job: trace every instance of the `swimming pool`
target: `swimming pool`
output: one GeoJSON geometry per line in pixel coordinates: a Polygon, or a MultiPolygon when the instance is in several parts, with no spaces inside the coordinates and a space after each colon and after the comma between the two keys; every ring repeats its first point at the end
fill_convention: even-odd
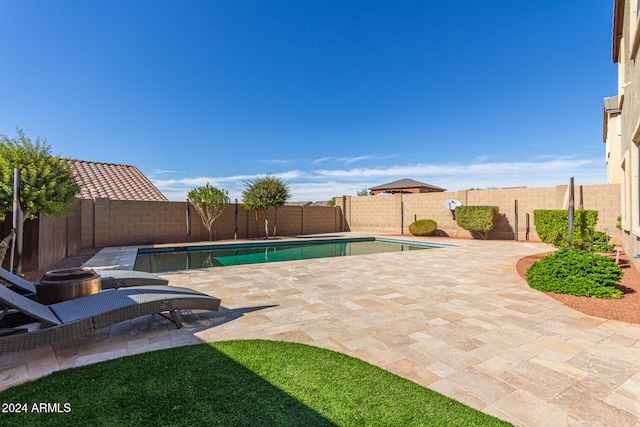
{"type": "Polygon", "coordinates": [[[450,245],[376,238],[357,238],[355,239],[314,239],[301,242],[297,241],[271,242],[258,242],[204,246],[189,246],[165,248],[138,249],[134,270],[155,273],[188,269],[203,268],[309,259],[406,251],[412,251],[446,247],[450,245]]]}

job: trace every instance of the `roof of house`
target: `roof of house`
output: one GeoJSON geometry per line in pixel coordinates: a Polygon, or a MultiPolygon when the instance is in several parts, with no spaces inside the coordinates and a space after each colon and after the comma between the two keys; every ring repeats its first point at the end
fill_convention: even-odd
{"type": "Polygon", "coordinates": [[[115,200],[158,201],[169,201],[135,166],[78,160],[70,160],[74,166],[74,174],[76,181],[81,187],[80,198],[85,199],[104,198],[115,200]]]}
{"type": "Polygon", "coordinates": [[[295,201],[293,202],[289,202],[285,203],[285,205],[292,206],[310,206],[314,203],[310,201],[295,201]]]}
{"type": "Polygon", "coordinates": [[[369,188],[373,191],[382,190],[389,190],[409,188],[426,188],[437,191],[446,191],[445,189],[435,186],[414,180],[406,178],[400,180],[377,186],[369,188]]]}
{"type": "Polygon", "coordinates": [[[620,49],[621,41],[623,34],[624,16],[625,0],[614,0],[613,12],[612,39],[612,61],[615,63],[619,62],[620,49]]]}
{"type": "Polygon", "coordinates": [[[607,138],[608,128],[609,114],[620,113],[619,100],[619,96],[614,96],[610,97],[604,98],[604,106],[603,129],[603,142],[606,142],[607,138]]]}

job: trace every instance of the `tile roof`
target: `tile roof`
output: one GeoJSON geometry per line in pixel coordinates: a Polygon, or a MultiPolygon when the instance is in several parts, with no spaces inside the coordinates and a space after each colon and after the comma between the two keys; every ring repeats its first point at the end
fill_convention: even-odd
{"type": "Polygon", "coordinates": [[[74,167],[74,174],[76,181],[81,187],[80,198],[84,199],[105,198],[113,200],[162,201],[169,201],[135,166],[76,160],[70,160],[74,167]]]}

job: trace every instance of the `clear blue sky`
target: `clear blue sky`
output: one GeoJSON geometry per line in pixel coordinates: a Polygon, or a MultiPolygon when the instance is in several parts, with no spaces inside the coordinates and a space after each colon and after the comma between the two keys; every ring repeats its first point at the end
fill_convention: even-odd
{"type": "Polygon", "coordinates": [[[573,175],[577,184],[607,183],[602,136],[603,98],[617,94],[617,70],[611,59],[612,0],[514,0],[264,1],[0,0],[0,132],[13,137],[17,125],[30,137],[46,137],[54,153],[64,157],[137,166],[172,200],[184,200],[189,189],[210,182],[239,198],[245,182],[270,172],[290,184],[293,201],[322,200],[403,178],[411,178],[451,190],[513,186],[533,187],[566,184],[573,175]]]}

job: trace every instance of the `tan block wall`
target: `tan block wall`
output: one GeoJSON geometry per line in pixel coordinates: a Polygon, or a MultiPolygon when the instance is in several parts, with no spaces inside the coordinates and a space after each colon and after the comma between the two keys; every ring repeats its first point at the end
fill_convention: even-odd
{"type": "MultiPolygon", "coordinates": [[[[471,233],[457,226],[450,212],[444,205],[444,200],[453,199],[461,201],[463,205],[485,205],[498,206],[500,215],[496,229],[489,234],[490,239],[514,239],[523,240],[540,241],[535,231],[533,211],[539,209],[562,209],[568,185],[552,187],[500,189],[492,190],[471,190],[452,192],[412,194],[399,194],[383,196],[336,196],[336,205],[343,209],[347,230],[400,234],[410,234],[407,227],[416,219],[431,219],[437,222],[440,235],[461,238],[472,238],[471,233]],[[517,222],[516,219],[516,199],[517,201],[517,222]]],[[[620,186],[611,184],[582,186],[582,199],[584,209],[599,211],[597,230],[609,232],[615,243],[619,243],[621,236],[616,226],[620,208],[620,186]]],[[[575,186],[575,207],[579,208],[581,197],[580,186],[575,186]]]]}
{"type": "MultiPolygon", "coordinates": [[[[82,200],[80,204],[82,247],[183,242],[188,242],[187,223],[187,202],[160,202],[116,201],[105,199],[82,200]]],[[[273,237],[274,229],[277,220],[277,234],[282,236],[318,233],[328,233],[339,231],[341,217],[339,209],[332,207],[313,207],[285,206],[276,210],[268,210],[269,228],[269,235],[273,237]]],[[[258,212],[257,232],[255,211],[248,212],[241,206],[237,206],[237,222],[236,218],[236,206],[232,204],[226,208],[222,215],[214,222],[212,229],[213,239],[232,239],[236,233],[238,238],[265,237],[264,212],[258,212]]],[[[209,234],[195,208],[190,206],[190,241],[209,241],[209,234]]]]}

